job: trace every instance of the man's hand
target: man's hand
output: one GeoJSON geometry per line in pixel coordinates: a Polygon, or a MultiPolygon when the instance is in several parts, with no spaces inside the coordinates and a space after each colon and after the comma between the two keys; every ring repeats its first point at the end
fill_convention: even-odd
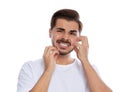
{"type": "Polygon", "coordinates": [[[48,92],[48,89],[49,85],[53,72],[55,68],[56,61],[57,57],[59,54],[58,50],[54,47],[53,46],[49,46],[45,48],[44,52],[43,57],[45,64],[45,70],[41,76],[40,78],[35,85],[29,92],[48,92]]]}
{"type": "Polygon", "coordinates": [[[56,50],[58,49],[52,46],[49,46],[45,48],[43,56],[45,64],[45,68],[47,70],[48,68],[51,72],[52,71],[54,70],[57,58],[57,57],[59,54],[58,50],[56,50]]]}
{"type": "Polygon", "coordinates": [[[88,40],[86,36],[81,36],[77,39],[78,43],[75,44],[75,48],[74,49],[77,55],[78,59],[80,59],[81,62],[88,61],[88,51],[89,47],[88,40]]]}

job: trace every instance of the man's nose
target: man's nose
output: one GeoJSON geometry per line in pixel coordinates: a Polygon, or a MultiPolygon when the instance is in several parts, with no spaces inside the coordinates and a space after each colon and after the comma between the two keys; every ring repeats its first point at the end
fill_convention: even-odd
{"type": "Polygon", "coordinates": [[[64,40],[65,39],[69,39],[69,34],[65,33],[63,35],[64,40]]]}

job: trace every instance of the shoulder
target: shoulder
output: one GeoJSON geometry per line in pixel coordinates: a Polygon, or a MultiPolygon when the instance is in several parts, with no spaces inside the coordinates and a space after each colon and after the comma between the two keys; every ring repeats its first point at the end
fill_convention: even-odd
{"type": "Polygon", "coordinates": [[[29,61],[28,61],[23,64],[19,73],[19,78],[27,78],[27,80],[29,76],[29,79],[32,79],[36,77],[36,76],[40,76],[40,73],[41,75],[44,70],[44,63],[43,59],[37,59],[39,60],[29,61]]]}
{"type": "Polygon", "coordinates": [[[32,61],[28,61],[26,62],[22,65],[22,69],[27,71],[28,70],[32,70],[30,71],[42,68],[44,68],[44,62],[42,58],[37,60],[32,61]]]}
{"type": "Polygon", "coordinates": [[[40,66],[44,64],[43,61],[43,59],[37,59],[39,60],[29,61],[26,62],[22,65],[25,66],[31,67],[39,65],[40,66]]]}
{"type": "Polygon", "coordinates": [[[22,91],[23,89],[24,91],[25,92],[29,92],[27,91],[32,88],[36,82],[39,77],[41,72],[42,72],[44,68],[44,64],[43,59],[37,59],[39,60],[29,61],[28,61],[23,64],[21,69],[19,73],[18,80],[17,89],[18,91],[16,92],[20,91],[18,92],[24,92],[22,91]]]}

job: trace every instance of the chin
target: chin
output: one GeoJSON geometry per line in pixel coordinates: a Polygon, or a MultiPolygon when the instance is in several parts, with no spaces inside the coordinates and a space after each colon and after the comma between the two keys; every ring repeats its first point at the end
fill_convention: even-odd
{"type": "Polygon", "coordinates": [[[70,54],[73,50],[72,48],[72,50],[64,52],[63,51],[59,51],[59,54],[62,55],[66,55],[70,54]]]}
{"type": "Polygon", "coordinates": [[[60,52],[59,55],[63,55],[61,56],[66,55],[69,53],[60,52]]]}

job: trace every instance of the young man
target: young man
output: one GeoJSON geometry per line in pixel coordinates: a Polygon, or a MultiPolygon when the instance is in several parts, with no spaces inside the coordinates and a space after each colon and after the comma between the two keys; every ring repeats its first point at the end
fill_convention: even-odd
{"type": "Polygon", "coordinates": [[[18,80],[18,85],[17,92],[112,92],[110,88],[102,81],[96,72],[95,67],[91,65],[88,59],[88,51],[89,47],[88,40],[86,36],[81,36],[82,27],[82,23],[79,19],[79,15],[77,11],[70,9],[61,9],[53,14],[51,21],[51,27],[49,31],[49,35],[51,39],[52,43],[52,46],[47,46],[44,51],[42,59],[34,61],[35,62],[28,62],[24,64],[20,72],[18,80]],[[78,58],[78,59],[73,58],[69,55],[73,50],[75,51],[78,58]]]}

